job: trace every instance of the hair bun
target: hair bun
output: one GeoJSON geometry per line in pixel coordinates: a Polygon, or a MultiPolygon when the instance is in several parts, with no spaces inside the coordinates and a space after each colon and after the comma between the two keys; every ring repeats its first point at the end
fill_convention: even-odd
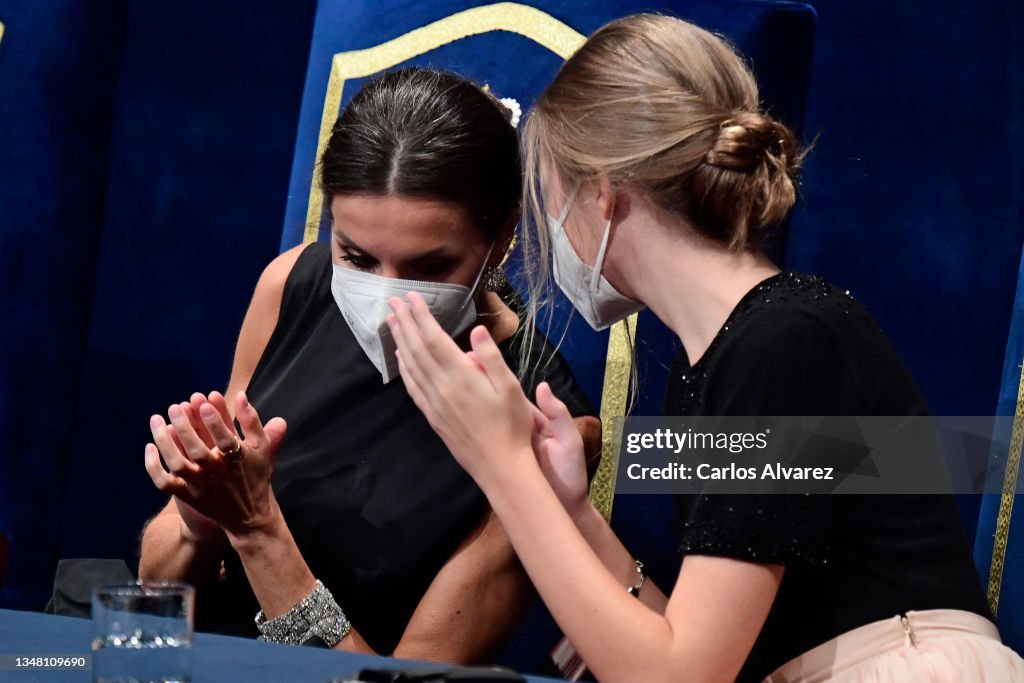
{"type": "Polygon", "coordinates": [[[794,137],[785,126],[760,113],[750,112],[742,112],[732,116],[721,123],[718,136],[704,158],[707,164],[736,171],[750,171],[764,162],[767,155],[782,160],[782,166],[788,166],[787,161],[795,159],[797,145],[794,137]]]}
{"type": "Polygon", "coordinates": [[[726,118],[717,131],[709,131],[709,136],[715,136],[702,164],[695,169],[690,186],[693,211],[697,218],[734,247],[757,242],[764,228],[779,224],[787,217],[796,200],[796,177],[802,158],[795,136],[786,126],[763,114],[743,111],[726,118]]]}

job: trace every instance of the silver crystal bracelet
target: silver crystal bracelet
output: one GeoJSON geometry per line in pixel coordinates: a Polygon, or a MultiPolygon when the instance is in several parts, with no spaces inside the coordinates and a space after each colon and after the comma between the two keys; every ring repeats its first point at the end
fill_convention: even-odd
{"type": "Polygon", "coordinates": [[[256,616],[255,623],[261,634],[259,639],[264,641],[287,644],[300,645],[308,641],[321,642],[331,649],[351,631],[351,625],[343,611],[320,580],[317,580],[313,591],[287,612],[268,621],[262,609],[256,616]]]}

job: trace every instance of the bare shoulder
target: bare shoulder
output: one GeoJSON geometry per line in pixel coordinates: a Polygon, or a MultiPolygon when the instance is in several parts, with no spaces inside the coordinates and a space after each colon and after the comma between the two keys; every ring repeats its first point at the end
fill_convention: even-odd
{"type": "Polygon", "coordinates": [[[263,290],[267,290],[267,293],[277,293],[278,304],[280,300],[280,295],[283,291],[287,279],[299,257],[311,243],[303,243],[288,250],[275,257],[265,268],[256,287],[257,296],[263,290]]]}
{"type": "Polygon", "coordinates": [[[228,390],[230,395],[247,386],[253,372],[269,341],[278,322],[286,283],[299,257],[310,244],[304,243],[290,249],[277,256],[264,270],[257,284],[247,313],[244,319],[237,344],[228,390]]]}

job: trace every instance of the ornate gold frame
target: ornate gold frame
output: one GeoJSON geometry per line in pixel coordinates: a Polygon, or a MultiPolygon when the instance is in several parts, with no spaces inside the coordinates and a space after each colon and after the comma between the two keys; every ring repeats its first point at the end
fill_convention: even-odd
{"type": "Polygon", "coordinates": [[[1019,382],[1017,399],[1004,480],[997,514],[988,584],[987,599],[993,614],[997,614],[1010,527],[1024,441],[1024,368],[1019,382]]]}

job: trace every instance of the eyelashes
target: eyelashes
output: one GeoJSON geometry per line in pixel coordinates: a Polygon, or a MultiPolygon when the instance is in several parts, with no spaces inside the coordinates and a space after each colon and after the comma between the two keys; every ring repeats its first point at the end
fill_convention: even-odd
{"type": "MultiPolygon", "coordinates": [[[[409,266],[410,273],[407,277],[411,279],[421,279],[432,280],[443,277],[452,271],[456,263],[449,259],[444,258],[436,260],[431,260],[409,266]]],[[[340,259],[349,263],[356,269],[362,271],[371,271],[377,268],[379,264],[378,260],[364,253],[353,251],[345,246],[341,246],[340,259]]]]}
{"type": "Polygon", "coordinates": [[[341,259],[350,263],[357,269],[362,270],[369,270],[375,267],[376,263],[375,259],[359,254],[346,251],[340,257],[341,259]]]}

